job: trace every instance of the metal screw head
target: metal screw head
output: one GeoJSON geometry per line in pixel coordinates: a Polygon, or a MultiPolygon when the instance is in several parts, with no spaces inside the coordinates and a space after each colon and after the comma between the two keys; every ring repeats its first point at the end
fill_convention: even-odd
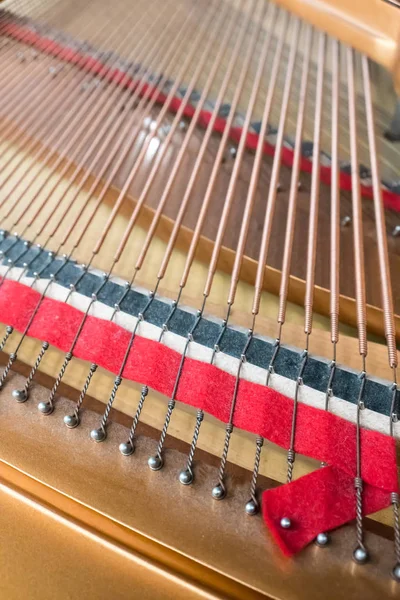
{"type": "Polygon", "coordinates": [[[315,542],[318,546],[322,547],[326,546],[329,542],[329,536],[327,533],[323,532],[322,532],[318,534],[315,540],[315,542]]]}
{"type": "Polygon", "coordinates": [[[25,389],[14,389],[12,392],[12,396],[18,403],[22,403],[26,401],[28,398],[28,394],[25,389]]]}
{"type": "Polygon", "coordinates": [[[400,582],[400,563],[396,563],[392,571],[392,576],[395,580],[396,582],[400,582]]]}
{"type": "Polygon", "coordinates": [[[348,215],[346,215],[341,221],[341,226],[344,227],[348,227],[351,223],[351,217],[348,215]]]}
{"type": "Polygon", "coordinates": [[[106,439],[107,435],[105,429],[101,428],[97,429],[93,429],[90,433],[90,438],[97,443],[102,442],[106,439]]]}
{"type": "Polygon", "coordinates": [[[38,405],[38,409],[42,414],[46,416],[51,414],[52,413],[54,409],[53,405],[47,402],[40,402],[38,405]]]}
{"type": "Polygon", "coordinates": [[[286,517],[282,517],[280,521],[280,524],[282,528],[286,529],[290,529],[292,525],[290,518],[286,517]]]}
{"type": "Polygon", "coordinates": [[[72,429],[76,428],[79,425],[80,421],[78,417],[74,414],[72,415],[68,415],[64,416],[63,421],[67,428],[72,429]]]}
{"type": "Polygon", "coordinates": [[[359,546],[354,550],[353,554],[353,558],[356,563],[362,565],[368,562],[369,558],[369,556],[368,551],[364,548],[359,546]]]}
{"type": "Polygon", "coordinates": [[[125,456],[127,456],[132,455],[135,449],[133,445],[130,441],[122,443],[119,446],[119,450],[122,455],[125,456]]]}
{"type": "Polygon", "coordinates": [[[148,460],[148,464],[149,468],[153,471],[157,471],[161,469],[163,466],[163,462],[162,458],[158,455],[154,455],[156,456],[151,456],[148,460]]]}
{"type": "Polygon", "coordinates": [[[252,516],[256,515],[258,513],[259,507],[258,509],[258,504],[251,499],[251,500],[248,501],[245,506],[245,511],[247,515],[252,516]]]}
{"type": "Polygon", "coordinates": [[[190,485],[193,481],[193,474],[191,470],[187,469],[180,471],[179,478],[179,480],[182,485],[190,485]]]}
{"type": "Polygon", "coordinates": [[[221,500],[225,498],[226,494],[225,488],[220,484],[217,484],[212,490],[212,497],[216,500],[221,500]]]}
{"type": "Polygon", "coordinates": [[[392,236],[395,237],[400,237],[400,225],[396,225],[393,230],[392,232],[392,236]]]}

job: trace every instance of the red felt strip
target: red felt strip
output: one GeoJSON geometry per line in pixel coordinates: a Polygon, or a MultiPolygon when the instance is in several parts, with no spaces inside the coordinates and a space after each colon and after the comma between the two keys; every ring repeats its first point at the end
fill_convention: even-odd
{"type": "MultiPolygon", "coordinates": [[[[298,403],[295,451],[301,454],[326,462],[329,466],[275,489],[263,492],[263,517],[283,550],[287,554],[297,552],[320,532],[329,530],[347,522],[355,517],[356,428],[354,424],[328,412],[298,403]],[[289,530],[282,529],[279,524],[282,516],[290,516],[294,526],[289,530]]],[[[269,388],[241,379],[238,392],[234,417],[234,426],[266,438],[284,448],[289,446],[293,405],[293,400],[269,388]]],[[[365,485],[363,498],[365,515],[390,505],[390,492],[398,490],[395,443],[392,438],[374,431],[362,430],[361,438],[362,454],[362,477],[365,485]]],[[[224,422],[228,422],[235,377],[216,367],[190,358],[186,358],[176,396],[177,400],[203,410],[224,422]]],[[[145,384],[169,397],[172,393],[181,358],[180,354],[158,342],[137,335],[135,339],[123,374],[125,378],[145,384]]],[[[95,363],[114,373],[118,373],[131,333],[116,324],[88,315],[74,352],[76,357],[95,363]]],[[[46,341],[64,351],[68,351],[84,315],[76,308],[50,298],[44,298],[28,332],[30,336],[46,341]]],[[[0,321],[23,331],[40,299],[38,292],[18,282],[4,279],[0,286],[0,321]]]]}
{"type": "MultiPolygon", "coordinates": [[[[280,548],[287,555],[292,555],[314,540],[319,533],[328,531],[354,519],[356,515],[355,502],[354,478],[335,466],[327,466],[285,485],[264,492],[262,502],[263,517],[280,548]],[[292,520],[290,529],[283,529],[280,525],[281,517],[288,517],[292,520]]],[[[366,484],[363,489],[363,514],[369,514],[375,512],[390,504],[390,495],[388,491],[380,490],[373,486],[366,484]]]]}
{"type": "MultiPolygon", "coordinates": [[[[100,61],[77,51],[64,47],[53,40],[39,35],[28,28],[15,24],[10,23],[3,26],[3,33],[23,42],[34,46],[40,50],[76,65],[99,77],[104,77],[107,81],[117,83],[124,82],[124,86],[131,89],[137,88],[138,82],[119,69],[110,70],[100,61]]],[[[382,196],[385,206],[389,209],[400,212],[400,195],[382,187],[382,196]]],[[[166,96],[158,91],[156,87],[145,85],[141,87],[141,95],[148,94],[149,99],[155,95],[157,102],[163,104],[166,100],[166,96]]],[[[340,172],[339,182],[342,190],[351,191],[351,174],[340,172]]],[[[282,151],[282,163],[288,166],[292,166],[294,154],[292,148],[284,147],[282,151]]],[[[331,180],[331,167],[321,165],[320,170],[321,181],[330,186],[331,180]]],[[[251,132],[247,134],[246,144],[249,149],[256,149],[259,137],[257,133],[251,132]]],[[[211,118],[211,112],[202,110],[198,122],[200,126],[206,127],[211,118]]],[[[301,171],[311,173],[312,169],[312,161],[305,157],[301,158],[301,171]]],[[[174,97],[169,106],[170,112],[177,112],[183,102],[180,98],[174,97]]],[[[231,139],[238,142],[242,134],[242,127],[233,127],[230,132],[231,139]]],[[[220,117],[216,119],[214,130],[222,133],[226,125],[226,120],[220,117]]],[[[361,185],[361,192],[363,196],[369,198],[373,198],[373,191],[371,186],[361,185]]],[[[274,155],[275,147],[265,141],[264,148],[264,154],[274,155]]],[[[191,105],[187,105],[183,114],[190,119],[196,110],[191,105]]]]}

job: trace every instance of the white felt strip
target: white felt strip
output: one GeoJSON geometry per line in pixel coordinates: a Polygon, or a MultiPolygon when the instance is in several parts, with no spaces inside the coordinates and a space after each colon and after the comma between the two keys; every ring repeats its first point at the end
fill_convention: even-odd
{"type": "MultiPolygon", "coordinates": [[[[65,302],[68,296],[68,303],[84,313],[92,299],[75,291],[71,293],[69,289],[53,281],[46,291],[46,297],[65,302]]],[[[368,409],[364,409],[361,416],[362,426],[385,434],[389,433],[389,418],[385,416],[368,409]]],[[[330,400],[329,405],[330,412],[354,423],[356,422],[356,405],[345,400],[333,396],[330,400]]],[[[299,402],[321,409],[325,406],[325,393],[316,390],[306,385],[302,385],[299,394],[299,402]]],[[[281,375],[275,373],[270,376],[269,386],[290,398],[294,398],[296,382],[281,375]]],[[[267,370],[247,362],[242,366],[241,377],[247,380],[258,384],[265,385],[267,374],[267,370]]],[[[214,365],[236,377],[239,360],[222,352],[217,352],[214,365]]],[[[193,341],[188,348],[187,356],[194,359],[207,363],[211,360],[212,350],[193,341]]],[[[187,339],[168,330],[163,336],[162,343],[182,354],[187,339]]],[[[158,341],[162,329],[143,320],[138,327],[138,335],[151,340],[158,341]]],[[[113,319],[116,324],[129,331],[133,331],[138,319],[122,311],[118,311],[113,319]]],[[[90,314],[100,319],[109,320],[115,310],[97,300],[91,307],[90,314]]],[[[45,279],[40,279],[33,284],[33,288],[40,293],[44,291],[49,281],[45,279]]],[[[21,276],[22,268],[12,268],[7,274],[7,278],[16,280],[21,276]]],[[[23,276],[20,281],[27,286],[32,286],[33,278],[23,276]]],[[[400,422],[394,425],[395,438],[400,438],[400,422]]],[[[7,266],[0,265],[0,275],[4,274],[7,270],[7,266]]]]}

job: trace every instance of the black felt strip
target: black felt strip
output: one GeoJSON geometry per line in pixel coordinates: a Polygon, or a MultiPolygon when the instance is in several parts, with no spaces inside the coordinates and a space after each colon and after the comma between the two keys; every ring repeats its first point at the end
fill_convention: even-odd
{"type": "MultiPolygon", "coordinates": [[[[51,258],[45,249],[24,245],[24,240],[17,240],[14,236],[6,234],[0,240],[0,251],[3,251],[3,263],[10,259],[19,267],[28,264],[27,276],[31,276],[45,267],[41,274],[41,278],[48,278],[65,262],[64,266],[58,273],[56,279],[57,283],[68,288],[82,276],[82,267],[71,260],[66,261],[63,257],[51,258]]],[[[365,390],[364,402],[366,407],[384,415],[389,415],[392,395],[391,384],[374,378],[368,378],[365,390]]],[[[339,365],[336,370],[333,386],[334,396],[356,404],[360,385],[359,373],[339,365]]],[[[310,356],[303,375],[303,383],[321,392],[326,391],[330,373],[329,360],[310,356]]],[[[296,381],[302,360],[302,349],[296,349],[282,345],[274,363],[275,373],[296,381]]],[[[251,343],[246,355],[248,363],[267,369],[274,350],[274,340],[255,336],[251,343]]],[[[247,333],[230,326],[226,331],[219,345],[221,351],[239,359],[247,338],[247,333]]],[[[208,348],[213,347],[221,330],[221,322],[204,317],[195,331],[193,337],[196,342],[208,348]]],[[[193,325],[195,314],[183,308],[178,307],[168,325],[169,330],[185,338],[193,325]]],[[[159,327],[164,324],[171,310],[171,302],[155,297],[145,315],[145,320],[159,327]]],[[[142,311],[148,300],[148,295],[132,288],[121,303],[120,309],[129,315],[136,316],[142,311]]],[[[118,303],[124,292],[124,286],[109,280],[98,294],[98,300],[111,307],[118,303]]],[[[76,286],[76,292],[89,297],[98,289],[102,274],[87,272],[76,286]]]]}

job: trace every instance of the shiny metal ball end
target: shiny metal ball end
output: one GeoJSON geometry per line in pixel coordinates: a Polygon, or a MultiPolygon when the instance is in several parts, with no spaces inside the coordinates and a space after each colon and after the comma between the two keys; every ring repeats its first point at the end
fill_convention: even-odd
{"type": "Polygon", "coordinates": [[[78,417],[74,414],[70,415],[68,415],[64,416],[63,421],[67,428],[72,429],[76,428],[79,425],[80,421],[78,417]]]}
{"type": "Polygon", "coordinates": [[[54,406],[48,402],[40,402],[38,405],[38,409],[43,415],[47,416],[53,413],[54,409],[54,406]]]}
{"type": "Polygon", "coordinates": [[[193,482],[194,476],[193,478],[193,474],[189,469],[185,469],[180,472],[179,476],[179,480],[182,485],[189,485],[193,482]]]}
{"type": "Polygon", "coordinates": [[[135,449],[135,448],[131,442],[129,440],[128,442],[124,442],[119,444],[119,449],[120,453],[124,456],[129,456],[133,454],[135,449]]]}
{"type": "Polygon", "coordinates": [[[221,484],[217,484],[212,490],[212,497],[216,500],[220,500],[224,499],[226,495],[226,491],[224,487],[221,484]]]}
{"type": "Polygon", "coordinates": [[[286,517],[282,517],[280,521],[280,526],[284,529],[290,529],[292,525],[290,518],[286,517]]]}
{"type": "Polygon", "coordinates": [[[362,565],[368,562],[369,558],[369,554],[367,550],[364,548],[359,546],[354,550],[353,554],[353,558],[356,563],[362,565]]]}
{"type": "Polygon", "coordinates": [[[97,429],[93,429],[90,433],[90,437],[94,442],[98,443],[102,442],[106,439],[107,435],[105,430],[101,428],[97,429]]]}
{"type": "Polygon", "coordinates": [[[392,571],[392,576],[395,581],[400,583],[400,563],[396,563],[392,571]]]}
{"type": "Polygon", "coordinates": [[[148,464],[149,468],[153,471],[157,471],[163,468],[163,461],[161,457],[158,455],[154,455],[156,456],[151,456],[148,460],[148,464]]]}
{"type": "Polygon", "coordinates": [[[328,545],[330,540],[329,536],[327,533],[323,532],[318,534],[315,540],[315,543],[320,547],[324,547],[328,545]]]}
{"type": "Polygon", "coordinates": [[[256,515],[259,511],[258,503],[254,502],[252,499],[248,501],[245,506],[245,511],[247,515],[252,516],[256,515]]]}
{"type": "Polygon", "coordinates": [[[24,403],[28,398],[28,394],[26,390],[24,389],[16,389],[12,391],[12,397],[19,403],[24,403]]]}

